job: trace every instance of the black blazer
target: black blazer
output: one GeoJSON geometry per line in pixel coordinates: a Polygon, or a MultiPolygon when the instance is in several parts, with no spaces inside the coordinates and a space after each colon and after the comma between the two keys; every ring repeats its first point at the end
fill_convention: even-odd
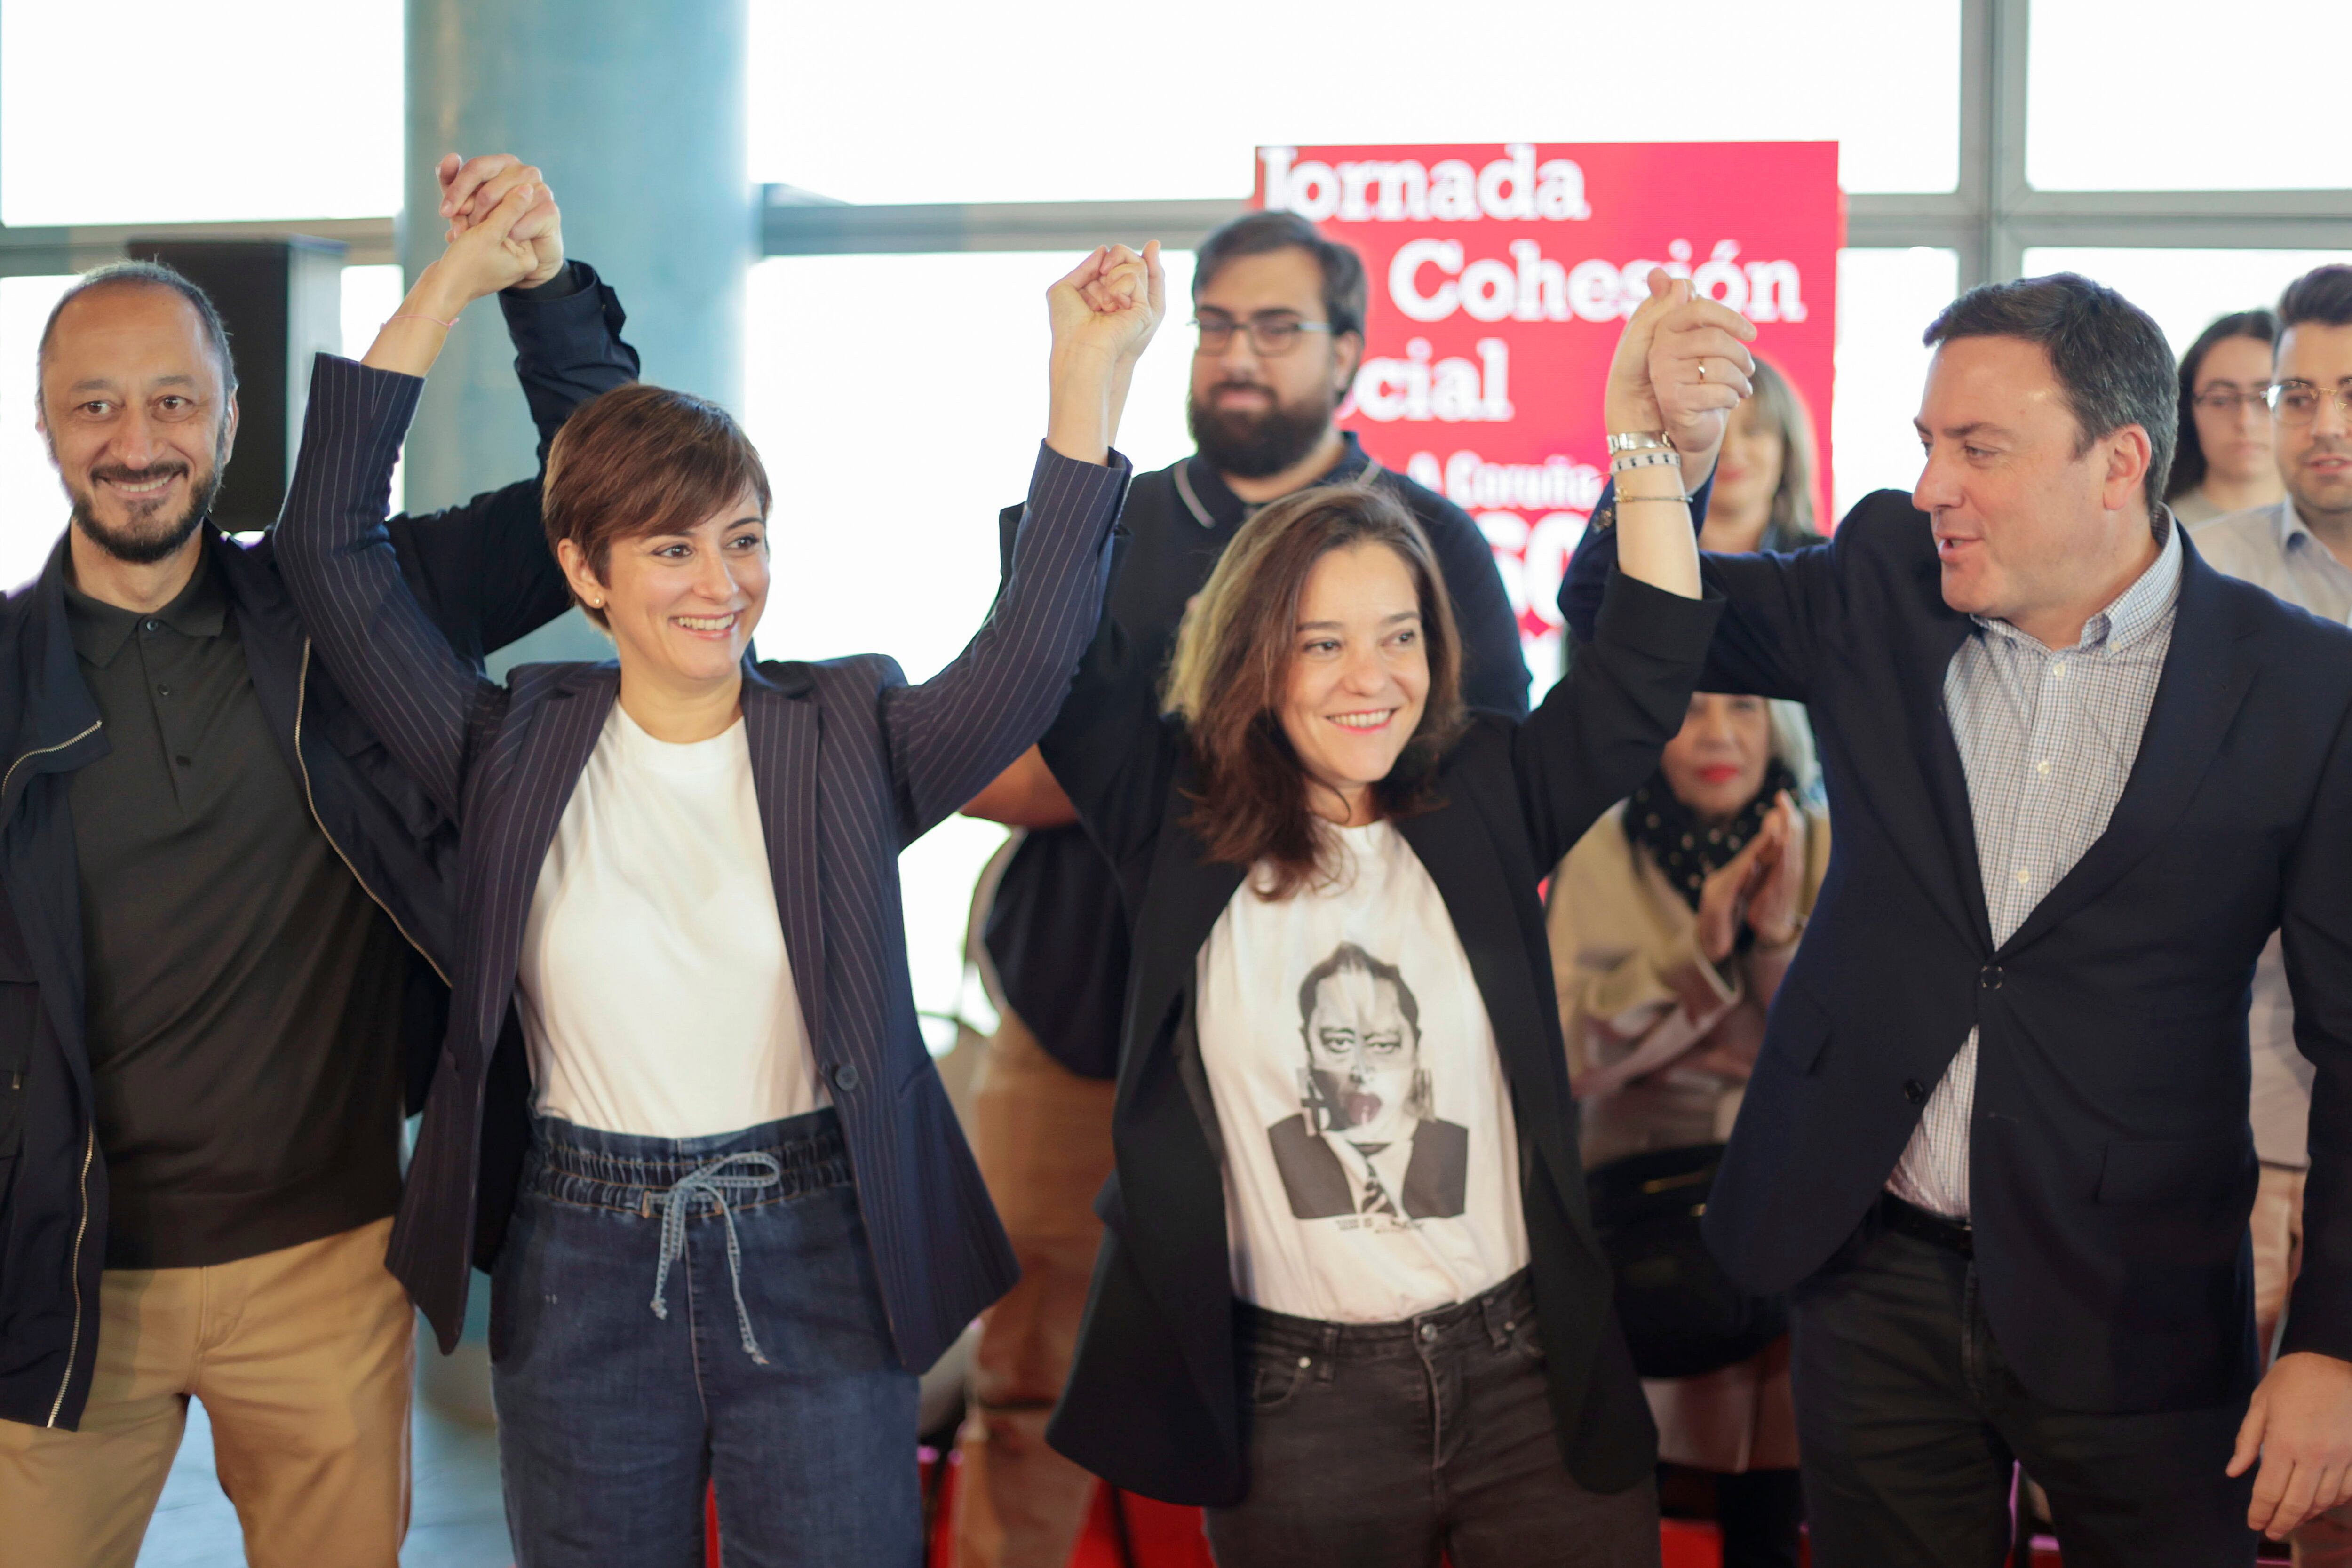
{"type": "MultiPolygon", "coordinates": [[[[1017,1268],[919,1031],[908,978],[897,862],[903,847],[960,807],[1023,752],[1049,721],[1096,622],[1127,466],[1079,464],[1041,448],[1028,521],[992,615],[964,652],[929,681],[910,688],[890,658],[870,655],[817,664],[747,662],[742,704],[776,899],[809,1040],[845,1128],[868,1242],[900,1360],[920,1371],[1017,1277],[1017,1268]]],[[[526,1074],[511,1008],[521,936],[548,847],[618,693],[613,663],[524,666],[502,687],[455,655],[408,592],[382,529],[390,470],[424,383],[319,355],[300,458],[277,540],[287,580],[325,658],[398,761],[458,826],[458,947],[450,1023],[388,1257],[448,1350],[461,1329],[470,1264],[493,1258],[528,1138],[526,1074]]]]}
{"type": "MultiPolygon", "coordinates": [[[[1211,863],[1182,819],[1199,785],[1180,721],[1161,719],[1155,698],[1160,660],[1105,623],[1043,752],[1119,878],[1134,946],[1114,1116],[1117,1170],[1096,1205],[1108,1227],[1074,1363],[1048,1435],[1055,1447],[1115,1485],[1171,1502],[1216,1505],[1238,1502],[1248,1486],[1219,1137],[1190,1031],[1196,954],[1244,879],[1241,867],[1211,863]]],[[[1652,1472],[1654,1430],[1611,1307],[1611,1277],[1590,1225],[1538,884],[1592,822],[1654,767],[1662,745],[1677,731],[1718,606],[1619,579],[1601,616],[1601,638],[1526,721],[1480,712],[1440,763],[1438,807],[1397,824],[1437,886],[1465,950],[1497,1040],[1517,1121],[1532,1276],[1560,1447],[1570,1469],[1588,1489],[1620,1491],[1652,1472]]]]}
{"type": "MultiPolygon", "coordinates": [[[[1928,520],[1892,490],[1860,502],[1827,547],[1791,555],[1706,556],[1707,579],[1730,600],[1702,684],[1808,703],[1826,776],[1836,844],[1805,942],[1782,987],[1705,1222],[1710,1244],[1733,1274],[1759,1289],[1781,1289],[1819,1270],[1858,1229],[1971,1025],[1981,1031],[1971,1136],[1971,1207],[1983,1301],[2004,1353],[2036,1396],[2078,1411],[2128,1412],[2198,1407],[2242,1396],[2257,1375],[2246,1228],[2257,1173],[2249,1128],[2248,989],[2257,954],[2282,922],[2300,1048],[2315,1063],[2304,1259],[2284,1347],[2352,1357],[2352,634],[2210,568],[2186,537],[2176,627],[2135,765],[2107,829],[2005,943],[1990,940],[1965,776],[1940,698],[1948,664],[1974,623],[1945,605],[1928,520]]],[[[1581,551],[1561,597],[1570,609],[1614,552],[1605,531],[1581,551]]]]}

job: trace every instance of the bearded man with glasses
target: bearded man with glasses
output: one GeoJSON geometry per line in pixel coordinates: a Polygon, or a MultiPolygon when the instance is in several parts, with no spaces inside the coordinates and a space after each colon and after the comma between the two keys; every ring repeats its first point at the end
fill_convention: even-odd
{"type": "MultiPolygon", "coordinates": [[[[2278,502],[2231,513],[2191,530],[2197,547],[2214,567],[2268,589],[2284,600],[2334,621],[2352,620],[2352,266],[2335,264],[2317,268],[2289,284],[2278,306],[2279,331],[2268,397],[2277,467],[2286,495],[2278,502]]],[[[2257,964],[2249,1015],[2252,1076],[2252,1124],[2261,1169],[2252,1220],[2256,1333],[2265,1356],[2274,1353],[2287,1300],[2303,1254],[2304,1197],[2309,1165],[2307,1137],[2315,1068],[2294,1045],[2293,1011],[2280,936],[2273,934],[2257,964]]],[[[2352,1506],[2315,1516],[2293,1532],[2294,1561],[2303,1568],[2352,1568],[2352,1506]]]]}
{"type": "MultiPolygon", "coordinates": [[[[983,1317],[964,1433],[956,1533],[962,1568],[1063,1568],[1091,1500],[1094,1478],[1045,1447],[1043,1432],[1066,1373],[1102,1229],[1090,1204],[1112,1169],[1111,1110],[1128,961],[1127,925],[1110,866],[1084,836],[1070,804],[1034,748],[966,809],[969,815],[1026,829],[994,892],[985,932],[1005,1007],[974,1098],[973,1150],[1023,1267],[1022,1281],[983,1317]]],[[[1389,489],[1415,515],[1442,569],[1465,652],[1464,694],[1469,705],[1525,717],[1528,687],[1515,615],[1485,538],[1464,510],[1374,461],[1335,422],[1363,356],[1367,283],[1361,258],[1291,213],[1252,213],[1216,230],[1199,247],[1192,287],[1196,339],[1187,413],[1196,455],[1133,480],[1122,522],[1129,534],[1104,609],[1138,647],[1166,651],[1184,612],[1241,525],[1265,505],[1311,486],[1365,479],[1389,489]]]]}

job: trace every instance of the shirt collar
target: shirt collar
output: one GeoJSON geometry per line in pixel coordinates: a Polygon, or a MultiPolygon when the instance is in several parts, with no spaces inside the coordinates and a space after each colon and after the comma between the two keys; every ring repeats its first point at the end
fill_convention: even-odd
{"type": "MultiPolygon", "coordinates": [[[[2085,624],[2074,650],[2116,652],[2133,646],[2158,630],[2175,605],[2183,567],[2180,525],[2167,509],[2159,507],[2166,523],[2165,541],[2157,558],[2131,585],[2085,624]]],[[[2039,647],[2043,645],[2005,620],[1973,616],[1978,626],[2039,647]]]]}
{"type": "Polygon", "coordinates": [[[199,548],[196,571],[179,595],[160,609],[145,614],[105,603],[82,592],[68,577],[63,584],[70,636],[79,658],[101,668],[110,666],[144,620],[160,621],[185,637],[215,638],[226,629],[227,601],[207,546],[199,548]]]}
{"type": "MultiPolygon", "coordinates": [[[[1178,491],[1194,520],[1205,529],[1233,530],[1266,503],[1246,503],[1233,492],[1221,474],[1202,457],[1197,453],[1178,466],[1175,476],[1178,491]]],[[[1353,431],[1342,431],[1343,451],[1337,462],[1313,483],[1338,483],[1352,479],[1374,465],[1353,431]]]]}
{"type": "Polygon", "coordinates": [[[2291,496],[2284,496],[2277,505],[2276,527],[2278,541],[2282,554],[2289,553],[2296,545],[2298,539],[2310,546],[2319,546],[2319,542],[2299,517],[2291,496]]]}

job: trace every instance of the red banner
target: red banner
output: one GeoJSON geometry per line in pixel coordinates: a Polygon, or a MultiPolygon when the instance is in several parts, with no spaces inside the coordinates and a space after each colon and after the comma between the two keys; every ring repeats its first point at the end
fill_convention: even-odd
{"type": "Polygon", "coordinates": [[[1370,280],[1366,356],[1343,417],[1375,458],[1464,506],[1486,531],[1517,609],[1539,689],[1559,670],[1556,585],[1606,477],[1601,381],[1623,320],[1647,293],[1646,272],[1661,265],[1759,324],[1755,348],[1784,372],[1811,412],[1819,447],[1817,512],[1828,517],[1836,259],[1844,234],[1835,143],[1517,144],[1259,148],[1255,205],[1296,212],[1362,253],[1370,280]]]}

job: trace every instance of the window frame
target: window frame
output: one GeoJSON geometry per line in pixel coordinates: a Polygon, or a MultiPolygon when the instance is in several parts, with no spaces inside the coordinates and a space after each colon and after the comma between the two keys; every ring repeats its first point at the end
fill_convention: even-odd
{"type": "MultiPolygon", "coordinates": [[[[2352,189],[2247,191],[2038,191],[2026,179],[2029,0],[1961,0],[1959,170],[1957,190],[1939,194],[1857,194],[1847,195],[1847,246],[1859,248],[1940,247],[1958,253],[1960,287],[2015,277],[2029,247],[2352,249],[2352,189]]],[[[761,255],[881,254],[978,250],[1087,250],[1105,234],[1149,234],[1187,249],[1245,207],[1239,199],[1115,202],[855,205],[772,183],[757,197],[761,255]]],[[[298,234],[345,242],[351,265],[398,260],[394,216],[357,220],[0,228],[0,275],[78,271],[121,257],[126,240],[137,237],[279,237],[298,234]]]]}

